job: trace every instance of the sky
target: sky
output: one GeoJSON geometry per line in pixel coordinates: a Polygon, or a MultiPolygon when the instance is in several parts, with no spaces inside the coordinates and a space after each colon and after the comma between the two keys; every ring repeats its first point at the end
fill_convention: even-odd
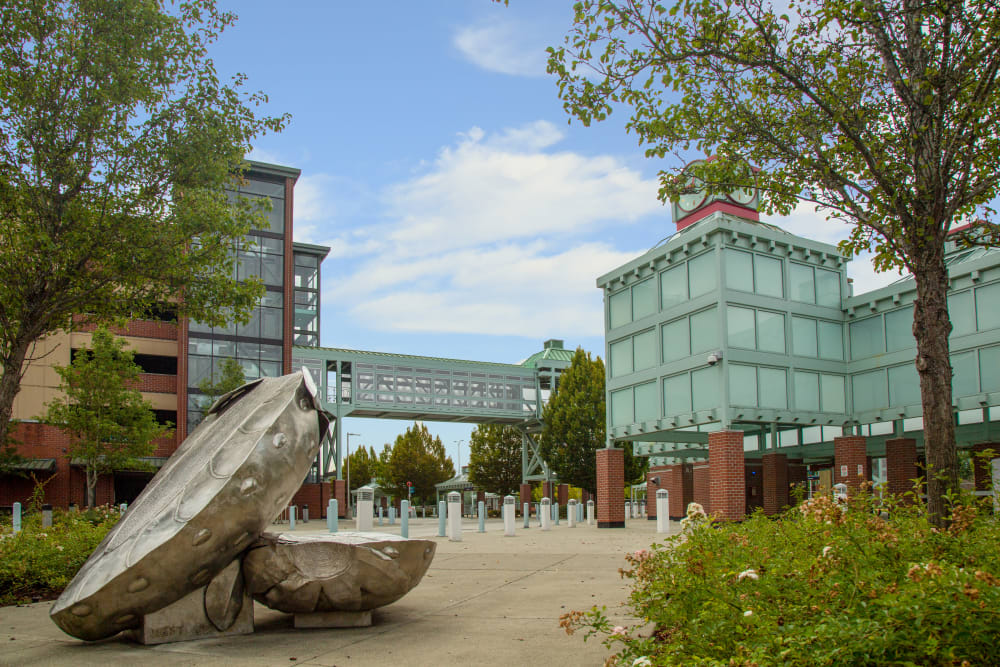
{"type": "MultiPolygon", "coordinates": [[[[240,18],[209,51],[222,77],[245,73],[248,87],[268,94],[263,113],[292,115],[284,132],[258,138],[249,157],[302,170],[295,192],[294,240],[332,247],[322,267],[321,346],[514,363],[541,349],[544,340],[555,338],[604,356],[602,300],[595,278],[651,248],[674,231],[669,209],[656,200],[658,171],[682,166],[681,159],[647,160],[635,136],[624,132],[625,112],[589,127],[567,122],[554,78],[545,73],[546,46],[560,46],[572,23],[572,2],[514,0],[508,7],[485,0],[375,3],[322,0],[219,0],[240,18]]],[[[791,232],[833,244],[847,235],[847,228],[804,206],[787,218],[765,218],[791,232]]],[[[354,450],[359,444],[380,449],[408,427],[407,422],[349,418],[344,422],[354,450]]],[[[440,436],[454,462],[468,464],[469,425],[427,423],[431,433],[440,436]]],[[[857,294],[894,281],[898,274],[877,274],[863,257],[848,265],[857,294]]]]}

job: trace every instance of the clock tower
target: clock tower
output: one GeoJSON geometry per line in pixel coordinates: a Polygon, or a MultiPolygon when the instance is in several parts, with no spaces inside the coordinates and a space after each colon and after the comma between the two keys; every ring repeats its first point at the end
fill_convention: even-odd
{"type": "Polygon", "coordinates": [[[678,230],[683,229],[717,211],[723,212],[753,221],[759,221],[758,207],[759,203],[759,191],[755,188],[739,188],[731,192],[709,195],[702,180],[691,173],[691,167],[704,164],[707,160],[696,160],[685,166],[682,176],[686,181],[686,191],[676,200],[672,202],[672,215],[678,230]]]}

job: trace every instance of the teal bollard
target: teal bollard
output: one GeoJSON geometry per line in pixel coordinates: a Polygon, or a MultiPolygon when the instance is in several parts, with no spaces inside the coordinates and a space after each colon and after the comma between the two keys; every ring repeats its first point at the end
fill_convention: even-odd
{"type": "Polygon", "coordinates": [[[483,533],[485,532],[485,503],[479,500],[477,509],[478,511],[478,532],[483,533]]]}
{"type": "Polygon", "coordinates": [[[396,511],[394,506],[391,506],[388,511],[389,517],[389,525],[395,525],[395,521],[396,517],[395,511],[396,511]]]}
{"type": "Polygon", "coordinates": [[[328,531],[332,534],[338,532],[339,514],[339,505],[338,500],[334,498],[329,500],[327,514],[328,531]]]}
{"type": "Polygon", "coordinates": [[[293,506],[289,506],[289,529],[290,531],[295,529],[296,511],[296,506],[292,505],[293,506]]]}
{"type": "Polygon", "coordinates": [[[408,539],[409,537],[409,500],[401,500],[400,517],[400,533],[402,537],[408,539]]]}
{"type": "Polygon", "coordinates": [[[558,526],[560,523],[560,508],[557,502],[552,505],[553,519],[554,524],[558,526]]]}
{"type": "Polygon", "coordinates": [[[530,503],[523,503],[522,509],[523,519],[523,528],[528,529],[530,520],[530,503]]]}
{"type": "Polygon", "coordinates": [[[20,532],[22,527],[22,514],[21,503],[15,501],[12,508],[12,524],[13,532],[16,533],[20,532]]]}
{"type": "Polygon", "coordinates": [[[438,537],[446,537],[446,524],[447,502],[442,500],[438,504],[438,516],[439,520],[438,537]]]}
{"type": "Polygon", "coordinates": [[[380,506],[378,509],[378,524],[379,526],[383,525],[384,508],[380,506]]]}

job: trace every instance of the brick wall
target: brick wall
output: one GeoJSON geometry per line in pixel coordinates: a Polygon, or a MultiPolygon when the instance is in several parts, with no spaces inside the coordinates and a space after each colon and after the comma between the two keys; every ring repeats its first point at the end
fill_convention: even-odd
{"type": "Polygon", "coordinates": [[[708,463],[692,464],[692,501],[701,505],[707,514],[711,512],[711,495],[710,468],[708,463]]]}
{"type": "MultiPolygon", "coordinates": [[[[124,327],[113,326],[108,329],[117,336],[127,336],[166,340],[178,340],[178,326],[172,323],[155,320],[132,320],[124,327]]],[[[78,323],[76,327],[76,331],[88,333],[97,329],[97,324],[79,324],[83,318],[77,316],[73,320],[78,323]]]]}
{"type": "Polygon", "coordinates": [[[709,466],[711,513],[723,520],[740,520],[746,515],[746,478],[743,449],[744,435],[742,431],[717,431],[709,434],[709,466]]]}
{"type": "Polygon", "coordinates": [[[554,499],[554,487],[555,485],[551,482],[546,481],[542,483],[542,497],[552,500],[554,499]]]}
{"type": "Polygon", "coordinates": [[[667,489],[669,493],[669,518],[677,520],[685,516],[687,504],[692,502],[692,486],[693,476],[690,464],[674,464],[652,468],[647,474],[647,514],[649,519],[656,519],[655,491],[661,488],[667,489]],[[658,487],[651,482],[654,477],[659,477],[661,482],[658,487]]]}
{"type": "Polygon", "coordinates": [[[789,470],[787,454],[767,452],[762,456],[763,480],[763,509],[766,515],[775,515],[783,508],[789,505],[789,470]]]}
{"type": "Polygon", "coordinates": [[[565,506],[568,504],[569,496],[569,488],[568,484],[559,484],[557,489],[558,497],[558,502],[560,506],[565,506]]]}
{"type": "Polygon", "coordinates": [[[597,474],[597,488],[596,515],[598,528],[609,528],[624,527],[625,523],[624,498],[624,451],[620,449],[600,449],[596,451],[597,474]]]}
{"type": "Polygon", "coordinates": [[[532,487],[530,483],[523,483],[520,486],[520,490],[519,495],[520,497],[519,502],[522,507],[524,503],[532,503],[532,487]]]}
{"type": "Polygon", "coordinates": [[[887,488],[889,493],[901,495],[913,490],[914,480],[918,477],[916,440],[908,438],[899,438],[886,441],[887,488]]]}
{"type": "Polygon", "coordinates": [[[803,463],[801,459],[789,459],[788,464],[788,478],[790,490],[789,499],[790,504],[795,502],[795,497],[791,493],[791,487],[794,485],[803,487],[803,498],[808,497],[808,467],[803,463]]]}
{"type": "Polygon", "coordinates": [[[130,383],[131,387],[142,392],[158,393],[177,394],[177,375],[141,373],[135,382],[130,383]]]}
{"type": "Polygon", "coordinates": [[[848,488],[854,490],[858,489],[863,481],[870,478],[866,448],[866,437],[854,435],[834,437],[835,462],[833,474],[833,484],[845,483],[848,488]]]}
{"type": "Polygon", "coordinates": [[[302,517],[302,505],[308,505],[310,514],[310,520],[325,518],[326,516],[327,503],[331,497],[331,486],[329,482],[324,482],[320,483],[305,483],[296,492],[289,504],[299,506],[297,516],[302,517]]]}

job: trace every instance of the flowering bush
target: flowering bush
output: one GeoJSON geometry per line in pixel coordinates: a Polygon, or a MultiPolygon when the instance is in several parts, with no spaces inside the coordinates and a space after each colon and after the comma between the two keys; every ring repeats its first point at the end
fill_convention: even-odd
{"type": "Polygon", "coordinates": [[[561,623],[569,633],[579,630],[602,637],[607,646],[617,651],[607,664],[630,665],[779,665],[909,664],[932,665],[1000,664],[1000,560],[997,556],[1000,528],[988,508],[969,498],[954,501],[952,526],[938,531],[928,521],[923,508],[890,497],[879,504],[865,491],[849,499],[846,507],[828,497],[815,498],[775,520],[758,512],[738,525],[696,520],[684,534],[625,557],[629,566],[621,572],[634,583],[627,605],[636,621],[631,627],[612,626],[603,609],[566,614],[561,623]]]}
{"type": "Polygon", "coordinates": [[[62,591],[107,533],[117,522],[120,516],[117,508],[103,507],[82,512],[54,512],[53,525],[42,529],[40,513],[31,513],[24,518],[22,530],[14,534],[9,523],[0,526],[0,605],[11,604],[55,597],[62,591]]]}

